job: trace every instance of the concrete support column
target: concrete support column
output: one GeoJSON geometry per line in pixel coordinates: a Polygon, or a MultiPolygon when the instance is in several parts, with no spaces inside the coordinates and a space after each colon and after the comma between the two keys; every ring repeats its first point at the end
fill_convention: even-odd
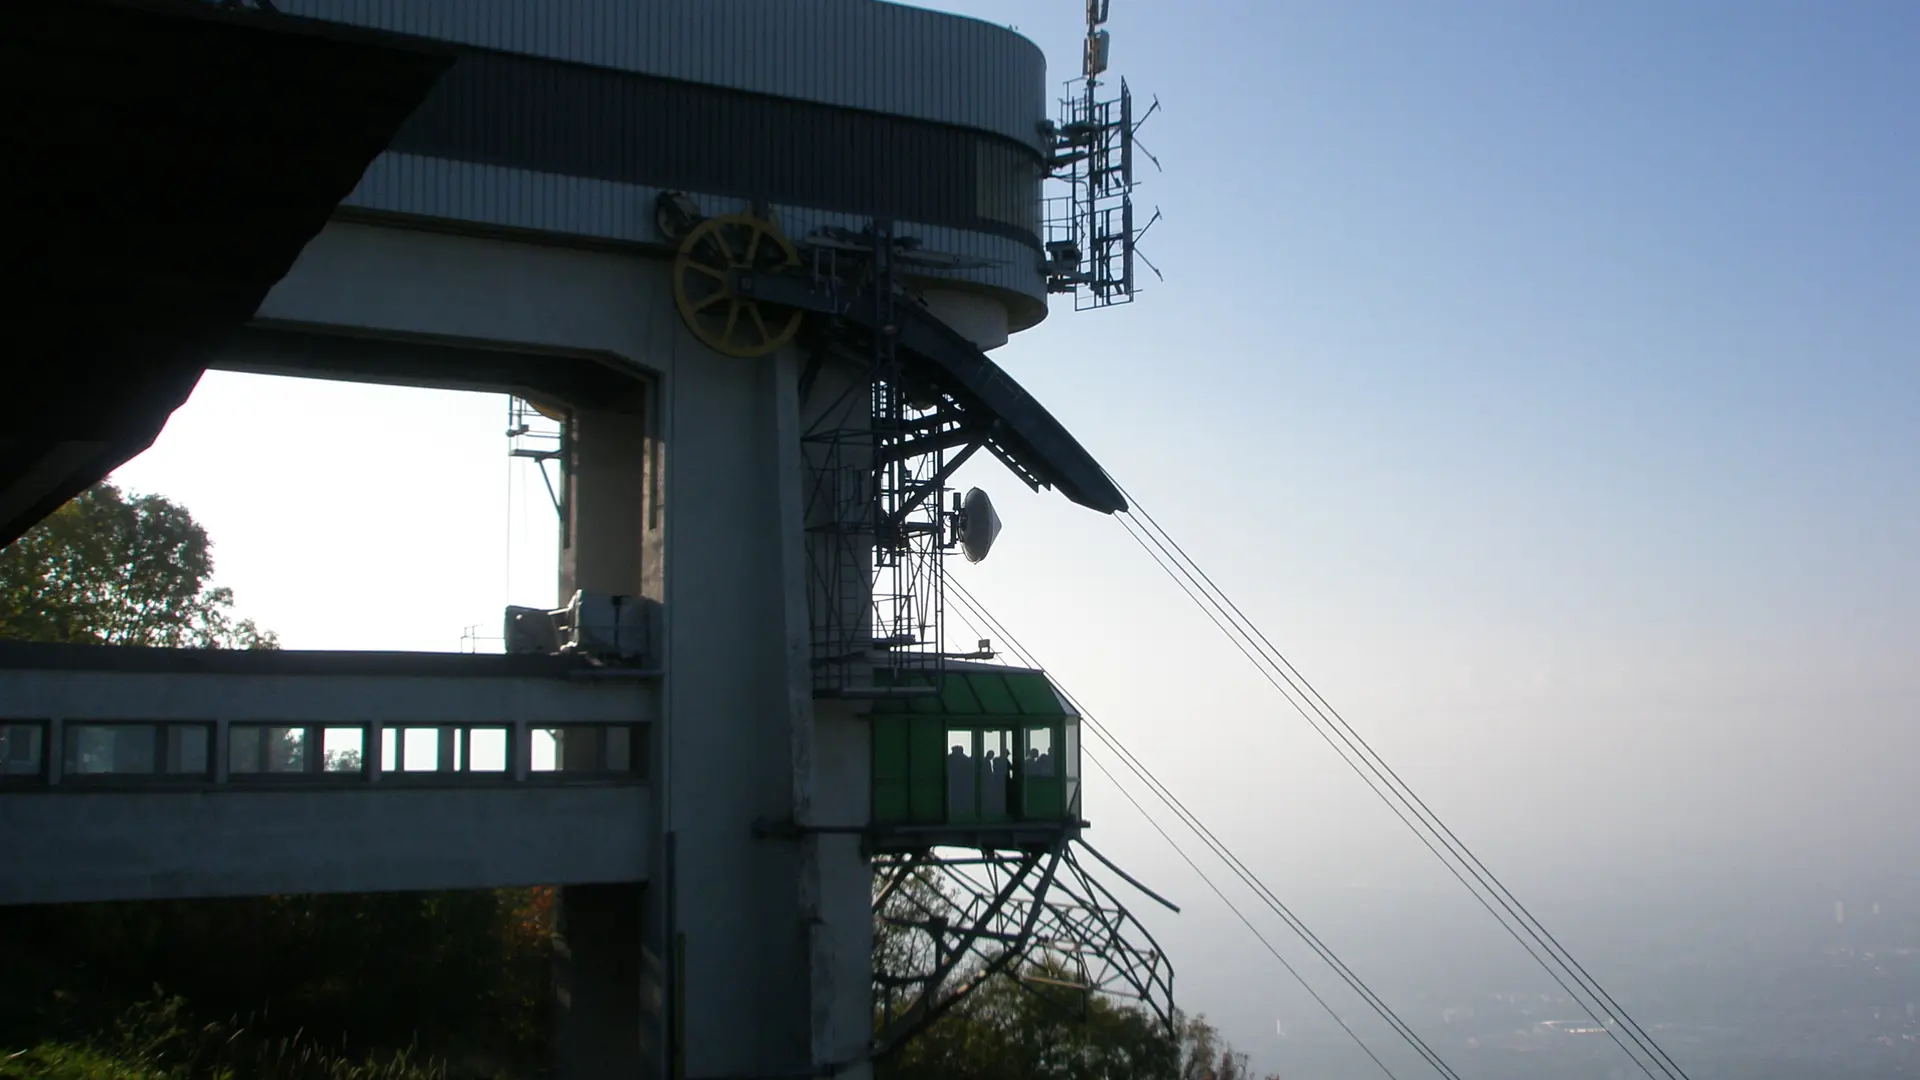
{"type": "MultiPolygon", "coordinates": [[[[666,1075],[662,995],[665,926],[659,910],[661,853],[656,849],[650,861],[657,875],[653,883],[566,887],[560,891],[556,915],[554,1047],[556,1074],[561,1080],[629,1080],[666,1075]]],[[[651,663],[661,663],[662,536],[659,482],[660,442],[646,407],[650,401],[622,410],[574,409],[567,420],[566,511],[558,571],[559,602],[565,603],[576,590],[645,597],[653,602],[649,630],[651,663]]],[[[579,740],[590,733],[575,732],[558,749],[563,766],[586,767],[598,765],[604,747],[579,740]]],[[[657,799],[667,787],[657,769],[646,791],[657,799]]],[[[562,832],[551,839],[562,845],[570,839],[562,832]]]]}
{"type": "MultiPolygon", "coordinates": [[[[802,441],[811,418],[798,393],[799,369],[795,358],[784,358],[773,370],[776,483],[782,526],[780,591],[786,637],[784,653],[790,756],[790,795],[794,822],[803,830],[795,869],[799,914],[806,928],[811,1064],[853,1080],[871,1075],[868,1066],[859,1063],[871,1033],[871,877],[856,837],[837,833],[805,833],[811,827],[838,828],[867,821],[870,750],[867,734],[849,701],[815,701],[812,690],[810,588],[813,565],[807,545],[808,493],[818,490],[819,468],[802,441]]],[[[851,387],[862,421],[868,409],[857,385],[851,387]]],[[[864,587],[855,599],[862,610],[849,616],[865,619],[864,587]]]]}
{"type": "MultiPolygon", "coordinates": [[[[814,1049],[816,1063],[839,1066],[841,1080],[865,1080],[872,1075],[869,1064],[854,1064],[864,1053],[872,1034],[872,968],[871,869],[856,835],[826,834],[810,838],[805,853],[815,890],[810,959],[815,1008],[814,1049]]],[[[871,742],[868,722],[852,701],[818,701],[815,708],[813,767],[818,783],[812,810],[819,822],[835,824],[864,823],[869,819],[871,742]]]]}
{"type": "Polygon", "coordinates": [[[623,412],[576,409],[568,418],[567,525],[560,553],[559,600],[563,604],[577,588],[658,599],[661,576],[658,476],[654,459],[657,448],[645,411],[623,412]]]}

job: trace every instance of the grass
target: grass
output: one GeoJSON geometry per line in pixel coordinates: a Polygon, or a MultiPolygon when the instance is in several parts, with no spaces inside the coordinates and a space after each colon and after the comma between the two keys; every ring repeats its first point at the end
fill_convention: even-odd
{"type": "Polygon", "coordinates": [[[191,1028],[183,1023],[185,1003],[179,998],[161,996],[130,1009],[111,1032],[84,1043],[44,1041],[24,1050],[0,1054],[0,1080],[448,1080],[444,1062],[419,1058],[406,1051],[356,1060],[335,1049],[321,1045],[301,1033],[281,1038],[259,1038],[240,1021],[191,1028]]]}
{"type": "Polygon", "coordinates": [[[45,1043],[0,1058],[0,1080],[170,1080],[166,1074],[91,1049],[54,1043],[45,1043]]]}

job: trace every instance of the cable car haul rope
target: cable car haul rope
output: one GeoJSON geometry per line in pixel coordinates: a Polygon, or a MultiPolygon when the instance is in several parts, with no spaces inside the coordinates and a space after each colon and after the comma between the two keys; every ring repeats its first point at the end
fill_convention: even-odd
{"type": "MultiPolygon", "coordinates": [[[[1457,836],[1271,642],[1134,497],[1116,482],[1130,509],[1115,516],[1128,534],[1268,681],[1528,954],[1650,1079],[1690,1080],[1685,1072],[1457,836]]],[[[1394,1030],[1438,1076],[1459,1076],[1363,982],[1106,727],[1069,695],[1087,727],[1141,783],[1394,1030]]],[[[1395,1074],[1202,872],[1202,879],[1389,1078],[1395,1074]]],[[[1037,669],[1041,666],[961,583],[948,582],[961,613],[1006,643],[1014,656],[1037,669]]],[[[1139,802],[1089,749],[1089,758],[1138,809],[1139,802]]],[[[1149,813],[1148,821],[1198,873],[1199,867],[1149,813]]]]}

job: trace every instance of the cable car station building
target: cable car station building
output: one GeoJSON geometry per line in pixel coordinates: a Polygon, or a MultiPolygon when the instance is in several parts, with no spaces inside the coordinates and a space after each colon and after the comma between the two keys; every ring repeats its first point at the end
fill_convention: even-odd
{"type": "MultiPolygon", "coordinates": [[[[558,608],[507,611],[503,655],[263,652],[0,646],[0,903],[561,884],[557,1041],[564,1076],[854,1077],[957,999],[956,962],[1094,934],[1046,905],[1048,884],[1079,889],[1072,910],[1120,910],[1078,867],[1080,718],[1044,674],[959,658],[943,640],[943,558],[983,555],[999,525],[985,499],[951,500],[951,470],[983,449],[1023,481],[1107,514],[1126,505],[1094,460],[987,353],[1045,316],[1047,294],[1085,273],[1079,252],[1045,243],[1040,187],[1060,152],[1040,50],[1005,28],[875,0],[287,0],[236,10],[194,0],[76,0],[8,9],[0,28],[31,59],[8,73],[29,123],[9,196],[38,210],[17,243],[13,325],[57,346],[32,375],[0,482],[0,541],[7,541],[149,444],[206,369],[499,391],[530,403],[520,436],[557,470],[558,608]],[[905,925],[942,939],[925,971],[875,973],[875,911],[946,848],[1025,874],[1021,885],[905,925]]],[[[1164,960],[1145,947],[1112,961],[1144,996],[1164,995],[1164,960]]],[[[404,617],[404,598],[367,598],[386,617],[404,617]]]]}

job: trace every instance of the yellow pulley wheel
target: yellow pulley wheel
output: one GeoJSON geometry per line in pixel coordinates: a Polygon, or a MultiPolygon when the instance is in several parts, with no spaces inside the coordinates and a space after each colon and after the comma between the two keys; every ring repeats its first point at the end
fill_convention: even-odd
{"type": "Polygon", "coordinates": [[[741,213],[706,219],[683,237],[674,264],[674,294],[681,316],[695,336],[708,347],[727,356],[747,358],[767,355],[795,338],[803,318],[802,311],[762,305],[754,299],[735,294],[729,278],[736,270],[776,271],[800,266],[799,254],[789,241],[769,222],[751,214],[741,213]]]}

